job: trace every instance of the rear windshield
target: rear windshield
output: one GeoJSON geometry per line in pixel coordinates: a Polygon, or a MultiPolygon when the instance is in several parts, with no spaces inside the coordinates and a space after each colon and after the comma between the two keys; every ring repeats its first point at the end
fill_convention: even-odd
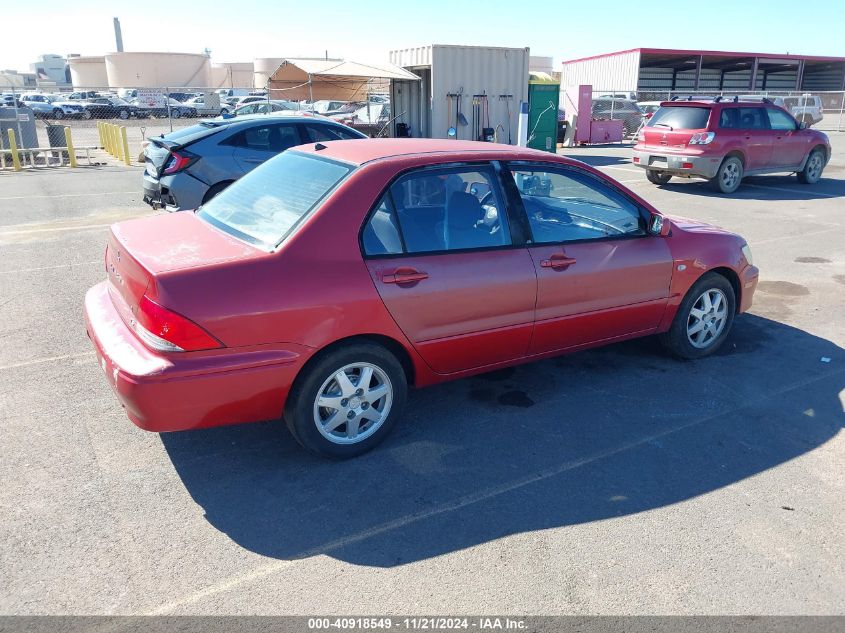
{"type": "Polygon", "coordinates": [[[711,110],[706,107],[680,106],[665,106],[659,108],[648,122],[648,127],[665,127],[673,129],[694,130],[706,128],[711,110]]]}
{"type": "Polygon", "coordinates": [[[197,215],[218,228],[243,240],[267,250],[272,250],[290,234],[299,222],[325,198],[352,170],[350,166],[321,158],[292,152],[285,152],[261,165],[226,189],[200,208],[197,215]]]}
{"type": "Polygon", "coordinates": [[[171,144],[186,145],[210,134],[220,129],[220,126],[212,122],[201,122],[201,123],[182,128],[169,133],[160,138],[153,138],[154,141],[159,140],[164,141],[165,144],[171,144]]]}

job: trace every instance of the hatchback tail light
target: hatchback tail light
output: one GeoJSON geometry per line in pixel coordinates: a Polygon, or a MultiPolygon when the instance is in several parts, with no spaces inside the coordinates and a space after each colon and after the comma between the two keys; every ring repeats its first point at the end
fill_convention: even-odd
{"type": "Polygon", "coordinates": [[[706,145],[712,143],[716,136],[714,132],[705,132],[703,133],[699,133],[693,134],[688,144],[691,145],[706,145]]]}
{"type": "Polygon", "coordinates": [[[223,344],[198,325],[185,317],[166,308],[151,300],[145,295],[141,299],[135,321],[131,324],[142,342],[152,349],[160,351],[172,352],[195,351],[222,348],[223,344]]]}
{"type": "Polygon", "coordinates": [[[182,171],[195,162],[199,157],[183,150],[172,151],[165,164],[162,171],[162,175],[167,175],[176,173],[182,171]]]}

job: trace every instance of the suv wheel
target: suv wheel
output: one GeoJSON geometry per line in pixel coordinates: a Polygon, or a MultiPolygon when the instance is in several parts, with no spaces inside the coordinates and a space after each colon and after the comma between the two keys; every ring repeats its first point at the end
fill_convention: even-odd
{"type": "Polygon", "coordinates": [[[803,184],[815,184],[820,178],[825,165],[825,161],[823,153],[820,149],[814,149],[809,155],[807,161],[803,170],[797,173],[798,181],[803,184]]]}
{"type": "Polygon", "coordinates": [[[646,170],[647,179],[652,183],[656,185],[665,185],[670,181],[672,176],[667,172],[651,169],[646,170]]]}
{"type": "Polygon", "coordinates": [[[717,273],[710,272],[703,275],[690,289],[681,304],[669,330],[660,337],[662,345],[675,357],[686,360],[702,358],[715,352],[722,344],[730,332],[735,314],[735,294],[732,286],[726,278],[717,273]]]}
{"type": "Polygon", "coordinates": [[[92,118],[92,114],[90,110],[86,109],[83,109],[82,114],[82,118],[87,120],[92,118]]]}
{"type": "Polygon", "coordinates": [[[387,437],[398,419],[407,394],[407,382],[405,373],[399,361],[386,349],[374,343],[365,342],[352,344],[333,351],[318,359],[299,376],[289,394],[284,413],[284,419],[293,436],[304,448],[317,455],[337,459],[357,456],[373,448],[387,437]]]}
{"type": "Polygon", "coordinates": [[[722,163],[715,177],[710,181],[713,187],[718,191],[728,194],[735,192],[738,188],[742,180],[744,172],[742,161],[737,156],[728,156],[722,163]]]}
{"type": "Polygon", "coordinates": [[[52,112],[53,118],[57,120],[60,120],[64,118],[64,113],[62,109],[60,108],[54,108],[52,112]]]}

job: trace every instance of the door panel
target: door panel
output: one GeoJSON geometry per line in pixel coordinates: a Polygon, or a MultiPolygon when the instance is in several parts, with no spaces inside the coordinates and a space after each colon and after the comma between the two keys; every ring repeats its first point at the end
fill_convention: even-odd
{"type": "Polygon", "coordinates": [[[765,107],[753,107],[731,107],[725,108],[721,111],[719,136],[728,141],[733,140],[745,152],[745,172],[769,167],[771,161],[774,136],[770,128],[765,107]]]}
{"type": "Polygon", "coordinates": [[[529,350],[531,354],[540,353],[655,329],[662,317],[668,296],[672,269],[672,257],[664,238],[648,236],[628,239],[591,241],[565,245],[544,245],[529,248],[538,274],[538,289],[535,330],[529,350]],[[553,262],[562,255],[574,262],[565,267],[551,267],[543,262],[553,262]]]}
{"type": "Polygon", "coordinates": [[[445,374],[519,358],[526,354],[531,334],[537,285],[532,259],[524,248],[505,249],[367,260],[367,266],[380,296],[396,322],[423,358],[436,372],[445,374]],[[425,274],[424,278],[416,280],[416,276],[425,274]]]}

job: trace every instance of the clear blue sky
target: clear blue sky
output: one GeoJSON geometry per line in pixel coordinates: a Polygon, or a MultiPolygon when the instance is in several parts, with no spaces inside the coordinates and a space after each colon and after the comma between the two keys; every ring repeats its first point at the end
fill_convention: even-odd
{"type": "Polygon", "coordinates": [[[385,59],[388,50],[434,43],[530,47],[532,54],[551,56],[557,61],[635,47],[686,48],[845,56],[845,10],[841,1],[817,0],[803,5],[795,0],[666,2],[599,0],[577,2],[528,0],[449,0],[320,2],[303,0],[203,0],[143,0],[132,3],[97,0],[75,0],[63,3],[46,2],[20,3],[4,8],[0,68],[26,70],[40,53],[95,55],[114,50],[112,16],[121,18],[126,50],[197,52],[209,47],[214,61],[247,61],[260,56],[287,57],[328,55],[362,60],[385,59]]]}

